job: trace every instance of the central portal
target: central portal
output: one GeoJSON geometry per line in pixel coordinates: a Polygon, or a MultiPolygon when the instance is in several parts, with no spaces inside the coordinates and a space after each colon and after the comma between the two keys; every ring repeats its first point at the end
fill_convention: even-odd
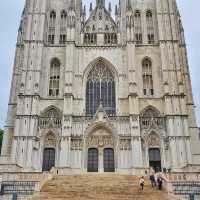
{"type": "Polygon", "coordinates": [[[87,171],[90,172],[114,172],[115,170],[114,154],[114,150],[111,148],[105,148],[103,151],[103,155],[102,152],[101,154],[102,150],[98,150],[97,148],[89,148],[88,151],[88,156],[87,171]],[[103,171],[102,169],[103,166],[103,171]]]}
{"type": "Polygon", "coordinates": [[[115,170],[115,163],[114,138],[111,132],[107,129],[101,126],[101,127],[96,128],[90,133],[86,139],[87,155],[87,171],[90,172],[101,172],[99,173],[108,172],[114,172],[115,170]]]}

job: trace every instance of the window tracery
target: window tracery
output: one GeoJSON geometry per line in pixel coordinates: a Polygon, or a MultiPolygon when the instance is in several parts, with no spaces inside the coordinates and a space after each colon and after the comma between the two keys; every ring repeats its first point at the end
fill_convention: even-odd
{"type": "Polygon", "coordinates": [[[149,44],[153,44],[155,41],[154,30],[153,15],[151,10],[148,10],[146,14],[147,28],[147,36],[148,42],[149,44]]]}
{"type": "Polygon", "coordinates": [[[65,10],[64,9],[61,13],[61,17],[60,15],[61,19],[60,26],[60,36],[59,43],[61,44],[65,44],[66,40],[66,33],[67,19],[67,14],[65,10]]]}
{"type": "Polygon", "coordinates": [[[55,59],[51,62],[50,70],[49,85],[49,96],[55,97],[59,96],[59,92],[60,76],[60,64],[59,60],[55,59]]]}
{"type": "Polygon", "coordinates": [[[55,43],[55,35],[56,21],[56,13],[55,11],[51,11],[49,17],[49,23],[48,32],[48,36],[47,40],[48,40],[47,42],[52,45],[55,43]]]}
{"type": "Polygon", "coordinates": [[[91,72],[90,72],[87,80],[86,99],[86,113],[87,115],[91,115],[93,116],[96,112],[97,109],[101,103],[108,115],[115,115],[116,110],[115,89],[115,84],[114,77],[112,73],[106,65],[101,61],[99,61],[94,67],[91,72]]]}
{"type": "Polygon", "coordinates": [[[142,67],[143,79],[143,91],[144,95],[149,96],[155,95],[154,94],[153,83],[152,68],[152,64],[151,60],[147,59],[144,59],[142,63],[142,67]]]}
{"type": "Polygon", "coordinates": [[[141,15],[140,11],[138,10],[137,9],[134,16],[135,18],[135,39],[137,44],[141,44],[143,41],[142,30],[141,15]]]}

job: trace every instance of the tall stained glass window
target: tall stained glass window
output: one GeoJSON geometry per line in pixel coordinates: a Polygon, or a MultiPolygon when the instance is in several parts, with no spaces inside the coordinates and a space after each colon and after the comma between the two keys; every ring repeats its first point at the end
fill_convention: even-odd
{"type": "Polygon", "coordinates": [[[89,115],[93,116],[96,112],[101,103],[108,115],[115,115],[116,111],[115,87],[115,83],[113,74],[112,73],[108,67],[106,66],[104,62],[100,61],[93,67],[93,68],[88,75],[86,93],[86,114],[89,115]]]}

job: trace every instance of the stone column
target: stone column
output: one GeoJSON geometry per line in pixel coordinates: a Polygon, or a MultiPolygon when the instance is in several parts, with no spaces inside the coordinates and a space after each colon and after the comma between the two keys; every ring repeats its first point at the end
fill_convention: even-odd
{"type": "Polygon", "coordinates": [[[132,162],[133,168],[142,168],[143,166],[142,151],[141,142],[141,138],[138,136],[132,136],[131,140],[132,152],[132,162]]]}
{"type": "Polygon", "coordinates": [[[99,167],[98,171],[101,173],[105,172],[104,171],[104,159],[103,155],[104,157],[103,153],[104,149],[102,148],[103,147],[99,148],[99,167]]]}

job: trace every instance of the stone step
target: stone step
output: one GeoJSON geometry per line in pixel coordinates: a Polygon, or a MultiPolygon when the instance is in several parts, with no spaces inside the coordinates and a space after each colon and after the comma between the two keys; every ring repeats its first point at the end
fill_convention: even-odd
{"type": "Polygon", "coordinates": [[[41,192],[35,195],[31,200],[174,200],[171,198],[169,198],[167,192],[163,191],[159,191],[156,189],[152,189],[149,182],[148,178],[145,178],[145,189],[141,192],[138,185],[139,177],[135,176],[122,175],[110,174],[111,175],[105,174],[101,175],[97,174],[83,174],[85,175],[63,176],[56,176],[51,180],[46,183],[41,190],[41,192]]]}

